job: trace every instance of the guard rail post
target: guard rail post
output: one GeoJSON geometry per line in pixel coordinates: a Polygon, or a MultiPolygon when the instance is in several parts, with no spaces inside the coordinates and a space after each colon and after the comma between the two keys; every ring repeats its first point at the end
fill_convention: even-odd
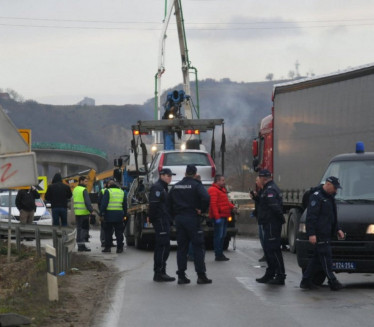
{"type": "Polygon", "coordinates": [[[57,269],[58,273],[62,272],[63,270],[63,244],[62,237],[61,237],[59,238],[58,239],[58,245],[56,249],[57,251],[56,256],[57,254],[57,269]]]}
{"type": "Polygon", "coordinates": [[[56,250],[57,247],[58,237],[56,228],[53,228],[52,235],[53,242],[53,246],[56,250]]]}
{"type": "Polygon", "coordinates": [[[40,232],[39,228],[36,228],[35,231],[35,238],[36,246],[36,250],[38,257],[41,257],[41,243],[40,232]]]}
{"type": "Polygon", "coordinates": [[[17,252],[20,252],[21,248],[21,235],[20,226],[17,226],[15,229],[16,242],[17,252]]]}

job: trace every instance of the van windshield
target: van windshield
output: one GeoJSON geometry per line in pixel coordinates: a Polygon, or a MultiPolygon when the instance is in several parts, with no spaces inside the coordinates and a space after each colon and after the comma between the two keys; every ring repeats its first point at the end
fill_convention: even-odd
{"type": "Polygon", "coordinates": [[[324,184],[326,179],[330,176],[334,176],[339,178],[342,189],[338,189],[336,200],[348,201],[355,201],[370,202],[374,201],[374,161],[370,160],[365,161],[348,161],[332,162],[329,166],[323,178],[321,183],[324,184]]]}

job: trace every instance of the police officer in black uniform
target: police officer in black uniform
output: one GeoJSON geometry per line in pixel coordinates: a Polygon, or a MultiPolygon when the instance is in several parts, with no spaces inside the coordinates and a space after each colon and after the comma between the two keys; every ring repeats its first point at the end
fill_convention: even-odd
{"type": "Polygon", "coordinates": [[[168,187],[172,179],[172,175],[174,175],[170,169],[164,168],[159,173],[160,177],[158,181],[151,186],[149,198],[149,214],[150,222],[152,223],[155,230],[154,268],[154,275],[153,280],[157,282],[168,282],[175,281],[175,278],[166,274],[166,262],[169,256],[170,250],[170,227],[171,217],[169,213],[167,205],[168,187]]]}
{"type": "Polygon", "coordinates": [[[256,279],[257,282],[278,285],[284,285],[286,276],[285,271],[283,258],[281,250],[281,233],[282,225],[285,221],[283,216],[282,199],[281,193],[278,187],[272,180],[270,171],[264,169],[259,172],[260,181],[263,186],[263,188],[259,198],[258,209],[258,222],[262,227],[264,235],[264,252],[268,267],[264,276],[256,279]]]}
{"type": "Polygon", "coordinates": [[[309,242],[314,245],[314,253],[308,264],[307,268],[304,272],[300,287],[304,289],[313,289],[318,287],[312,283],[313,275],[316,269],[323,269],[328,279],[330,289],[335,291],[340,290],[343,286],[336,278],[332,271],[331,238],[336,235],[343,240],[345,236],[342,230],[338,227],[337,216],[337,210],[335,200],[335,195],[338,188],[341,188],[340,183],[338,178],[332,176],[327,178],[325,184],[318,187],[314,193],[310,197],[307,210],[306,225],[306,231],[309,238],[309,242]]]}
{"type": "Polygon", "coordinates": [[[193,248],[195,269],[198,275],[197,284],[209,284],[213,281],[207,278],[206,273],[206,269],[204,259],[205,255],[204,236],[201,226],[201,219],[199,215],[204,212],[209,208],[210,198],[208,193],[202,184],[194,178],[197,172],[196,166],[192,165],[187,165],[184,179],[173,186],[169,196],[169,202],[171,213],[176,222],[178,248],[177,252],[178,278],[178,284],[186,284],[190,283],[190,279],[188,279],[185,273],[187,266],[187,256],[190,241],[193,248]]]}

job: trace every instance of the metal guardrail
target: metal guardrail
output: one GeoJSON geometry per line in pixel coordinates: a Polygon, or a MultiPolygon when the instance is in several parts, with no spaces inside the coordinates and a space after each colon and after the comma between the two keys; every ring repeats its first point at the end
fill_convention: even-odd
{"type": "MultiPolygon", "coordinates": [[[[21,249],[21,241],[24,239],[34,239],[36,244],[36,251],[38,256],[41,256],[41,239],[53,239],[53,246],[56,250],[57,264],[57,271],[60,272],[68,270],[71,264],[71,255],[76,243],[76,229],[68,227],[60,227],[45,225],[28,224],[10,223],[11,233],[11,237],[16,239],[16,245],[18,253],[21,249]]],[[[5,222],[0,222],[0,235],[7,236],[9,224],[5,222]]]]}

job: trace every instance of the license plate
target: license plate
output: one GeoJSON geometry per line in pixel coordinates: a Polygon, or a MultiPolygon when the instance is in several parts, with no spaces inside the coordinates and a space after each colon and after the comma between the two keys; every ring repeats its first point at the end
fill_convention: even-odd
{"type": "Polygon", "coordinates": [[[340,270],[355,270],[356,268],[356,263],[354,262],[333,262],[333,269],[340,270]]]}

